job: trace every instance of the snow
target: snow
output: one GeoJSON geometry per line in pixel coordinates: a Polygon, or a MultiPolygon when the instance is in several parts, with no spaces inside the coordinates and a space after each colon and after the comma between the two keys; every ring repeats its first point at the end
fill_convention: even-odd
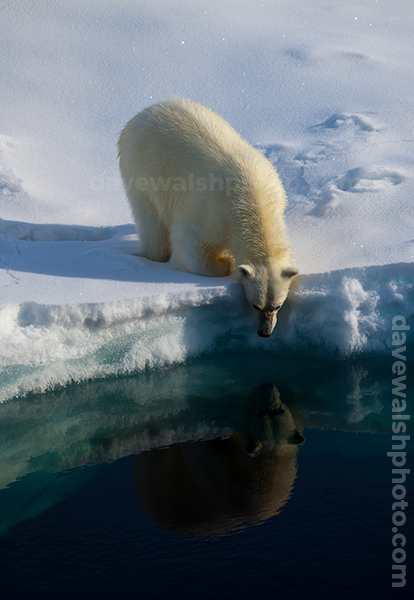
{"type": "Polygon", "coordinates": [[[412,33],[414,22],[413,2],[402,0],[392,4],[373,0],[344,4],[337,0],[279,3],[251,0],[150,2],[69,0],[63,4],[44,0],[34,3],[3,2],[1,10],[0,58],[2,74],[2,110],[0,116],[0,401],[77,381],[181,363],[207,352],[257,349],[279,355],[314,355],[326,357],[381,356],[391,353],[391,319],[399,313],[414,324],[414,188],[413,177],[414,147],[412,33]],[[138,257],[138,243],[117,167],[116,142],[124,123],[145,106],[172,96],[188,97],[215,110],[274,163],[288,192],[287,226],[300,276],[271,339],[258,338],[239,285],[230,279],[200,278],[138,257]]]}

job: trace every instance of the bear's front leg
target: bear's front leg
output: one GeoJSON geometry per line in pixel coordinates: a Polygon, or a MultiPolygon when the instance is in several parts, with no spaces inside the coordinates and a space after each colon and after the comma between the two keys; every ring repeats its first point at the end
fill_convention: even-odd
{"type": "Polygon", "coordinates": [[[216,277],[223,277],[228,276],[235,270],[235,260],[225,249],[219,248],[205,248],[203,253],[205,266],[209,273],[209,276],[216,277]]]}
{"type": "Polygon", "coordinates": [[[173,268],[195,274],[208,277],[222,277],[228,275],[234,270],[231,257],[224,254],[222,250],[209,247],[199,236],[193,227],[189,228],[183,224],[175,224],[171,229],[171,248],[172,250],[170,263],[173,268]]]}

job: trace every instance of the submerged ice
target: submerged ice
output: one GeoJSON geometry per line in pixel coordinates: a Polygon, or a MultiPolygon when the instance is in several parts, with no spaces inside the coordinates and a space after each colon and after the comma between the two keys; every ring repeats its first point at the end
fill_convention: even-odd
{"type": "MultiPolygon", "coordinates": [[[[315,428],[353,432],[389,432],[389,384],[388,359],[341,361],[320,358],[276,357],[269,353],[234,352],[200,357],[186,364],[153,370],[127,377],[102,379],[55,389],[44,394],[22,397],[0,404],[0,494],[3,508],[0,535],[20,520],[31,517],[65,497],[95,474],[97,470],[79,468],[110,462],[132,454],[142,456],[138,460],[145,463],[148,451],[203,440],[216,440],[211,443],[223,445],[218,438],[232,438],[246,455],[260,457],[261,453],[289,447],[293,450],[306,439],[308,429],[315,428]],[[274,391],[275,404],[265,404],[262,389],[274,391]],[[267,423],[272,425],[270,438],[267,423]]],[[[407,394],[407,401],[411,407],[412,394],[407,394]]],[[[193,446],[186,446],[191,456],[193,446]]]]}

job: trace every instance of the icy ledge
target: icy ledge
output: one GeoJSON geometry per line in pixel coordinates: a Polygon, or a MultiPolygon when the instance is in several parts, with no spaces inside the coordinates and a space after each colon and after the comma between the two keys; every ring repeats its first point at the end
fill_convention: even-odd
{"type": "MultiPolygon", "coordinates": [[[[299,289],[293,293],[280,312],[279,322],[271,339],[260,339],[253,328],[250,310],[245,301],[240,286],[229,279],[221,281],[193,277],[194,286],[178,285],[169,293],[167,282],[152,295],[102,302],[47,304],[30,301],[9,304],[0,309],[0,401],[32,392],[42,392],[58,385],[114,375],[124,375],[146,369],[182,363],[205,352],[260,349],[279,355],[314,355],[343,358],[357,355],[364,356],[386,355],[391,353],[391,319],[397,315],[403,315],[409,324],[414,325],[414,263],[399,264],[350,269],[299,277],[299,289]]],[[[160,267],[145,261],[148,272],[160,267]]],[[[164,275],[174,273],[165,266],[164,275]]],[[[408,337],[408,344],[413,345],[413,335],[408,337]]],[[[191,281],[192,275],[182,274],[191,281]]]]}

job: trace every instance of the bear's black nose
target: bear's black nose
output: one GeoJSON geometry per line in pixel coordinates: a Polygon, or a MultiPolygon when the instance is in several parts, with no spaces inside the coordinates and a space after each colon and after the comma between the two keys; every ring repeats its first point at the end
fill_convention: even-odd
{"type": "Polygon", "coordinates": [[[265,334],[261,332],[258,332],[258,335],[261,337],[267,338],[270,337],[271,334],[265,334]]]}

